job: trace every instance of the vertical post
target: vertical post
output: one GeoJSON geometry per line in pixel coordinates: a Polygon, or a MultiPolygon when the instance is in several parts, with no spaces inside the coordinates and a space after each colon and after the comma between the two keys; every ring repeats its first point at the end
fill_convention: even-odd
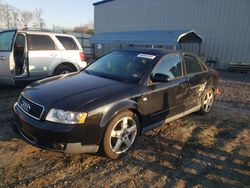
{"type": "Polygon", "coordinates": [[[81,42],[82,47],[84,50],[84,33],[82,31],[81,35],[82,33],[81,42]]]}
{"type": "Polygon", "coordinates": [[[199,57],[200,55],[201,47],[201,43],[199,43],[198,54],[199,57]]]}

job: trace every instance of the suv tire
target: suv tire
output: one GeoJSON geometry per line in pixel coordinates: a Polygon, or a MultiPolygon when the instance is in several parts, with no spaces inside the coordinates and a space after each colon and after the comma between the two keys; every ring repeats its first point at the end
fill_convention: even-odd
{"type": "Polygon", "coordinates": [[[66,65],[59,65],[61,66],[57,67],[54,73],[54,75],[58,75],[65,74],[73,72],[77,71],[76,70],[70,66],[66,65]]]}

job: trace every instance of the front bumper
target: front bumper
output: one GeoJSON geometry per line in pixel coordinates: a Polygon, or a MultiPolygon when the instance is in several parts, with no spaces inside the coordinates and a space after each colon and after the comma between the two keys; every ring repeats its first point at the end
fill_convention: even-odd
{"type": "Polygon", "coordinates": [[[83,125],[66,125],[45,121],[39,121],[32,118],[27,115],[21,111],[15,103],[14,108],[14,117],[13,130],[19,135],[27,142],[35,146],[43,149],[63,152],[68,153],[95,153],[99,150],[99,145],[102,135],[103,129],[98,126],[97,124],[93,125],[93,124],[87,122],[83,125]]]}

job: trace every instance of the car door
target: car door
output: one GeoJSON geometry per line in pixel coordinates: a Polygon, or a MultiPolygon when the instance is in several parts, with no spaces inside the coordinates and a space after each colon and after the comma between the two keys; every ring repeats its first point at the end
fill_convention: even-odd
{"type": "Polygon", "coordinates": [[[13,55],[13,46],[17,31],[18,30],[5,30],[7,31],[0,32],[0,83],[5,84],[14,84],[14,80],[13,78],[15,66],[13,55]]]}
{"type": "Polygon", "coordinates": [[[198,58],[194,55],[190,54],[184,54],[184,59],[185,71],[186,77],[188,81],[188,90],[185,105],[185,110],[189,110],[193,108],[198,108],[201,102],[201,97],[206,87],[207,83],[207,69],[203,66],[202,65],[198,58]]]}
{"type": "Polygon", "coordinates": [[[162,58],[156,65],[151,74],[151,78],[158,73],[169,76],[169,80],[166,82],[155,82],[149,81],[147,88],[147,94],[143,98],[143,106],[145,116],[146,114],[145,125],[149,125],[156,122],[161,121],[178,114],[182,113],[184,110],[184,103],[188,86],[187,85],[186,79],[183,75],[183,68],[181,55],[178,52],[173,54],[169,54],[162,58]]]}
{"type": "Polygon", "coordinates": [[[57,65],[62,62],[62,59],[61,54],[51,37],[49,35],[41,34],[27,34],[28,38],[29,58],[29,68],[30,76],[33,78],[41,78],[49,76],[50,70],[53,65],[57,65]]]}

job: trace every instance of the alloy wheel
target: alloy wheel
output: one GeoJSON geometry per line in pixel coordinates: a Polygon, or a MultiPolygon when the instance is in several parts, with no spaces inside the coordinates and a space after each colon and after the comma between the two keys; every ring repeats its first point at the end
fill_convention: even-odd
{"type": "Polygon", "coordinates": [[[211,110],[214,100],[214,95],[212,90],[208,90],[205,96],[203,104],[204,110],[205,112],[209,112],[211,110]]]}
{"type": "Polygon", "coordinates": [[[129,117],[124,117],[117,122],[113,128],[110,135],[110,139],[109,141],[110,147],[112,150],[114,152],[118,154],[126,152],[132,145],[135,140],[137,132],[137,126],[135,120],[129,117]]]}

